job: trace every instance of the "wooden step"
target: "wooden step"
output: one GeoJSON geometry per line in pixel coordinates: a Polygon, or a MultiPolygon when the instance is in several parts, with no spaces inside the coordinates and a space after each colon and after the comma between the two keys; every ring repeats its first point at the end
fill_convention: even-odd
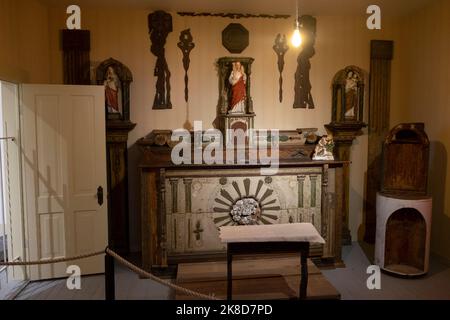
{"type": "MultiPolygon", "coordinates": [[[[285,258],[258,258],[233,261],[233,300],[250,300],[255,299],[259,300],[274,299],[294,299],[298,297],[298,293],[300,277],[300,257],[287,257],[285,258]]],[[[189,289],[206,294],[212,294],[221,299],[226,299],[226,262],[222,261],[215,262],[187,263],[178,265],[177,284],[189,289]]],[[[340,299],[340,294],[327,280],[316,266],[308,258],[308,272],[309,270],[307,299],[340,299]]],[[[177,292],[176,299],[196,299],[177,292]]]]}

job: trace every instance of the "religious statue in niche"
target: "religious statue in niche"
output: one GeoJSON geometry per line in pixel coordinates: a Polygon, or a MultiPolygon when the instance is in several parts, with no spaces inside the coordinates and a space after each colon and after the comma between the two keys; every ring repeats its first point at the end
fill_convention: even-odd
{"type": "Polygon", "coordinates": [[[345,111],[344,115],[346,119],[355,119],[356,111],[358,107],[358,90],[357,85],[359,80],[356,72],[349,70],[346,76],[345,85],[345,111]]]}
{"type": "Polygon", "coordinates": [[[217,68],[219,79],[219,98],[217,108],[217,116],[214,122],[214,126],[222,131],[225,137],[225,143],[229,142],[229,137],[226,130],[230,129],[236,130],[241,128],[244,132],[254,128],[254,120],[255,114],[253,111],[253,104],[250,91],[251,73],[251,65],[255,59],[248,57],[220,57],[217,62],[217,68]]]}
{"type": "Polygon", "coordinates": [[[155,97],[153,105],[153,109],[171,109],[172,107],[170,96],[170,73],[165,56],[165,48],[164,48],[168,34],[172,31],[172,18],[170,14],[163,11],[156,11],[148,15],[148,25],[151,43],[151,51],[157,58],[153,76],[157,76],[155,97]]]}
{"type": "Polygon", "coordinates": [[[185,72],[184,80],[185,82],[185,100],[187,103],[188,99],[188,71],[190,63],[190,57],[189,57],[191,50],[196,46],[193,42],[193,38],[190,32],[190,29],[184,29],[180,34],[178,45],[183,54],[183,65],[185,72]]]}
{"type": "Polygon", "coordinates": [[[230,84],[229,99],[229,105],[228,114],[241,114],[245,113],[246,99],[246,87],[247,77],[245,73],[245,69],[243,65],[238,61],[232,63],[232,70],[228,79],[230,84]]]}
{"type": "Polygon", "coordinates": [[[313,17],[308,15],[304,15],[299,18],[300,31],[303,39],[302,47],[297,59],[297,69],[295,75],[294,99],[293,108],[306,108],[310,109],[314,108],[314,103],[311,91],[312,88],[309,75],[311,66],[310,59],[314,56],[315,52],[314,46],[316,33],[316,19],[313,17]]]}
{"type": "Polygon", "coordinates": [[[99,85],[103,85],[105,89],[105,106],[107,118],[109,120],[116,120],[129,121],[129,98],[130,94],[129,87],[133,79],[130,70],[120,62],[112,58],[110,58],[100,63],[96,70],[96,83],[99,85]]]}
{"type": "Polygon", "coordinates": [[[121,85],[120,80],[113,67],[114,66],[109,66],[107,69],[104,82],[105,90],[105,98],[106,110],[108,115],[113,114],[117,114],[122,115],[122,98],[121,85]]]}
{"type": "Polygon", "coordinates": [[[285,35],[281,36],[282,35],[278,34],[275,40],[275,43],[273,47],[274,50],[277,55],[277,62],[279,73],[279,100],[281,104],[283,97],[282,85],[283,83],[282,74],[284,67],[285,62],[284,61],[284,56],[287,51],[290,48],[288,47],[285,35]]]}
{"type": "Polygon", "coordinates": [[[336,73],[333,79],[332,113],[332,121],[336,123],[349,123],[362,122],[364,97],[364,75],[362,70],[355,66],[348,66],[336,73]]]}

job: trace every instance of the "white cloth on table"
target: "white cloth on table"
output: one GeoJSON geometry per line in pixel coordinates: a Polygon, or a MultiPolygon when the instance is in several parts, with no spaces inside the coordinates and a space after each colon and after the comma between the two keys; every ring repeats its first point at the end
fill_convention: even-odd
{"type": "Polygon", "coordinates": [[[234,226],[226,226],[220,227],[220,238],[223,243],[248,242],[304,242],[324,244],[325,240],[321,236],[316,229],[311,223],[291,223],[287,224],[252,225],[234,226]]]}

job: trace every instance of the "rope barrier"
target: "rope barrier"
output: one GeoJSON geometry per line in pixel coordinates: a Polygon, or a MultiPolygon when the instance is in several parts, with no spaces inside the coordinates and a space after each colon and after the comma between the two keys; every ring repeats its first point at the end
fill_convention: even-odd
{"type": "Polygon", "coordinates": [[[152,279],[152,280],[169,287],[175,290],[186,294],[192,296],[204,299],[211,300],[220,300],[213,296],[200,293],[174,284],[166,280],[160,278],[138,267],[120,256],[113,251],[108,248],[106,248],[105,252],[118,261],[118,262],[127,267],[136,273],[144,277],[152,279]]]}
{"type": "Polygon", "coordinates": [[[128,261],[107,247],[105,250],[70,257],[50,259],[35,261],[7,262],[0,262],[0,266],[22,266],[39,265],[72,261],[75,260],[83,259],[95,256],[106,254],[114,258],[118,262],[144,278],[148,278],[163,285],[167,286],[179,292],[195,297],[203,299],[212,300],[220,300],[212,295],[208,295],[197,292],[172,283],[166,280],[160,278],[142,269],[128,261]]]}
{"type": "Polygon", "coordinates": [[[83,254],[75,256],[63,258],[58,258],[41,260],[37,261],[30,261],[8,262],[0,262],[0,266],[4,265],[5,266],[20,266],[39,265],[55,263],[65,262],[82,259],[100,255],[105,254],[105,250],[101,250],[103,251],[92,252],[94,253],[83,254]]]}

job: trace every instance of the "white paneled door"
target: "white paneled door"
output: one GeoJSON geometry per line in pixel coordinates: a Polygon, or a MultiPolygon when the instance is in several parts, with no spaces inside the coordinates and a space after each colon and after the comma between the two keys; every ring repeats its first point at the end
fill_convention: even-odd
{"type": "MultiPolygon", "coordinates": [[[[107,191],[104,92],[103,86],[37,85],[21,85],[22,142],[23,150],[22,154],[23,176],[25,199],[24,204],[27,230],[28,260],[42,260],[79,255],[104,249],[107,244],[107,212],[106,189],[107,191]]],[[[63,263],[35,266],[30,268],[30,280],[36,280],[69,276],[66,272],[69,265],[76,265],[80,267],[82,275],[104,272],[103,255],[86,259],[63,263]]]]}

